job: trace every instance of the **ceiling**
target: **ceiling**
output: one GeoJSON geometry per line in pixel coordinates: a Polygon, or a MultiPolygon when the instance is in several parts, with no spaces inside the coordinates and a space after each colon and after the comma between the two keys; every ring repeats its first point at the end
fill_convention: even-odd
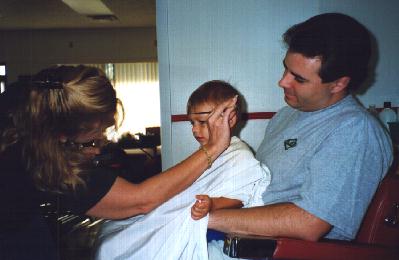
{"type": "Polygon", "coordinates": [[[94,20],[86,16],[76,12],[60,0],[0,0],[0,30],[44,29],[55,29],[66,28],[70,29],[77,28],[95,28],[154,27],[156,26],[156,21],[155,0],[101,0],[113,13],[118,19],[114,21],[110,21],[94,20]]]}

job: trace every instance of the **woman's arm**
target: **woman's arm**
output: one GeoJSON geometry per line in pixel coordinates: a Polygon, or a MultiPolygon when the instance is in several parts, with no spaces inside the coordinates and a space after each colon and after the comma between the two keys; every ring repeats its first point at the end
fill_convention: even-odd
{"type": "Polygon", "coordinates": [[[121,178],[117,178],[115,182],[107,194],[93,207],[86,212],[87,215],[105,218],[114,219],[124,218],[140,214],[147,213],[175,195],[179,193],[191,185],[209,166],[209,155],[212,162],[227,148],[230,142],[230,130],[228,122],[237,99],[236,97],[223,103],[215,108],[208,119],[209,137],[209,141],[206,147],[207,154],[201,148],[183,161],[160,174],[154,176],[139,184],[133,184],[121,178]]]}

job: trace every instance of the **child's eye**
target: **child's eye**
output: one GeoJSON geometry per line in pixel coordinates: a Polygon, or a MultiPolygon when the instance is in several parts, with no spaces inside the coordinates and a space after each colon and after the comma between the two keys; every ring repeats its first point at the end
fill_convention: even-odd
{"type": "Polygon", "coordinates": [[[200,121],[198,122],[202,125],[206,125],[207,123],[207,121],[200,121]]]}

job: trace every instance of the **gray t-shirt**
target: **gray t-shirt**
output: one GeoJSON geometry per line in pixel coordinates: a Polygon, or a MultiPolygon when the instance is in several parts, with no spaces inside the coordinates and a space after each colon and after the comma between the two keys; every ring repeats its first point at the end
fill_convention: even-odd
{"type": "Polygon", "coordinates": [[[283,202],[291,202],[310,213],[331,224],[333,228],[326,236],[326,238],[349,240],[355,237],[361,221],[379,183],[386,173],[392,161],[392,145],[388,134],[374,117],[367,112],[352,96],[348,95],[344,99],[329,107],[313,112],[302,112],[289,107],[284,107],[273,118],[267,127],[264,139],[257,152],[256,157],[270,168],[272,175],[271,183],[263,196],[264,204],[271,204],[283,202]]]}

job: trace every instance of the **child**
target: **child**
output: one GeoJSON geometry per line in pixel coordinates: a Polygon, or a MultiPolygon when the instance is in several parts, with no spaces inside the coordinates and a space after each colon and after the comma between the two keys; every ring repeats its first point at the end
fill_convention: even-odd
{"type": "MultiPolygon", "coordinates": [[[[109,221],[104,224],[100,232],[98,248],[96,255],[97,259],[189,259],[208,259],[206,235],[208,219],[207,212],[218,208],[232,207],[253,206],[261,204],[261,195],[270,181],[270,174],[266,167],[262,167],[254,157],[248,146],[239,139],[233,136],[230,145],[198,180],[190,187],[146,215],[130,218],[124,221],[109,221]],[[193,202],[197,196],[197,202],[193,202]],[[208,196],[212,196],[211,200],[208,196]]],[[[207,120],[216,105],[239,94],[230,84],[222,81],[211,81],[203,84],[190,96],[187,107],[188,116],[191,122],[193,135],[202,147],[208,142],[209,136],[207,120]]],[[[230,118],[229,123],[232,129],[239,119],[240,105],[237,100],[236,110],[230,118]]],[[[206,148],[202,150],[207,154],[206,148]]]]}
{"type": "MultiPolygon", "coordinates": [[[[233,88],[229,83],[215,80],[216,81],[210,81],[200,86],[197,90],[193,92],[188,101],[187,108],[187,113],[192,125],[192,130],[194,138],[198,141],[201,146],[206,144],[208,140],[208,130],[206,124],[206,119],[214,107],[214,106],[227,98],[235,95],[239,95],[238,91],[233,88]]],[[[196,195],[197,200],[191,209],[191,216],[194,220],[198,220],[207,215],[210,211],[222,208],[239,208],[243,206],[242,201],[235,199],[230,199],[223,197],[211,198],[207,195],[196,195]]],[[[229,121],[230,129],[234,128],[240,115],[241,107],[240,101],[238,98],[236,105],[235,114],[229,121]]],[[[236,141],[236,137],[233,137],[233,141],[236,141]]]]}

